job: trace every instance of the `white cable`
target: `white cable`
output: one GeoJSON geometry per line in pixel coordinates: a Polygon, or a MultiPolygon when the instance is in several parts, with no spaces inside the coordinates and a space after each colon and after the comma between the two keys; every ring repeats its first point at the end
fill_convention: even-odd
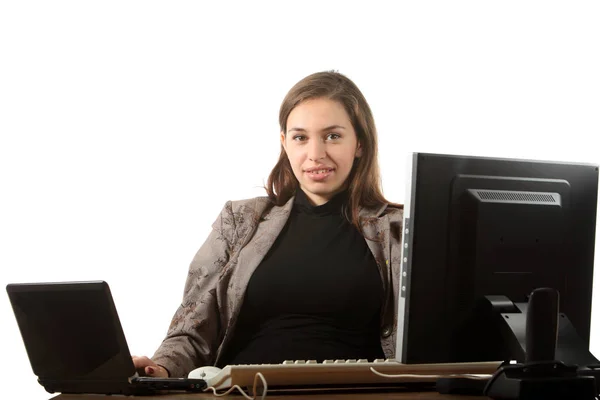
{"type": "Polygon", "coordinates": [[[370,371],[379,376],[387,378],[398,378],[400,379],[405,378],[409,378],[413,379],[416,378],[429,379],[452,378],[464,378],[476,380],[486,380],[490,379],[492,375],[484,374],[450,374],[444,375],[436,374],[438,375],[416,374],[388,374],[382,373],[376,370],[372,367],[370,367],[370,371]]]}
{"type": "Polygon", "coordinates": [[[253,397],[250,397],[239,385],[235,385],[231,387],[225,392],[221,393],[217,393],[216,389],[212,386],[205,388],[203,391],[212,390],[214,395],[218,397],[224,396],[230,393],[236,388],[246,399],[251,400],[257,400],[257,382],[259,378],[261,379],[263,384],[262,397],[260,397],[261,400],[265,400],[267,393],[267,389],[268,389],[266,380],[262,373],[258,372],[255,375],[252,390],[253,397]]]}

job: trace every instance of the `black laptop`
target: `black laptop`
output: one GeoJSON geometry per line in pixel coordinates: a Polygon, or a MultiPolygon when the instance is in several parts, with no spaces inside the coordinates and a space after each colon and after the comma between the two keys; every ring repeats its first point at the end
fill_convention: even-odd
{"type": "Polygon", "coordinates": [[[137,376],[108,284],[102,281],[86,282],[22,283],[9,284],[6,289],[34,372],[40,384],[50,393],[85,393],[139,395],[159,393],[163,391],[203,391],[206,386],[204,380],[183,378],[155,378],[137,376]]]}

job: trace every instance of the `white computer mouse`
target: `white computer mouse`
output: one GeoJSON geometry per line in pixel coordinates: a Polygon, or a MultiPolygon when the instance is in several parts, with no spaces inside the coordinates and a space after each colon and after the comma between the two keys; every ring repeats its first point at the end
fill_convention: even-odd
{"type": "Polygon", "coordinates": [[[201,379],[206,381],[211,379],[216,376],[221,372],[221,368],[216,367],[212,366],[204,366],[193,370],[188,374],[188,378],[201,379]]]}

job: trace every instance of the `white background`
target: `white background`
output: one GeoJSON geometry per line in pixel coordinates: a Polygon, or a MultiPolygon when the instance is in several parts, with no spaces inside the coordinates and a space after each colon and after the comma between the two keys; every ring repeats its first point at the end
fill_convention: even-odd
{"type": "MultiPolygon", "coordinates": [[[[353,79],[371,103],[380,135],[380,157],[385,195],[392,201],[404,202],[406,153],[421,151],[600,163],[596,137],[600,131],[600,2],[515,1],[389,2],[312,1],[278,2],[37,1],[20,0],[0,2],[0,285],[11,282],[102,279],[109,281],[132,353],[151,355],[160,343],[181,296],[188,265],[225,201],[263,195],[262,187],[279,154],[278,108],[288,89],[301,78],[315,71],[336,69],[353,79]]],[[[33,375],[6,295],[0,295],[3,397],[14,391],[20,398],[39,399],[49,398],[33,375]]],[[[599,280],[596,276],[591,348],[600,354],[599,280]]]]}

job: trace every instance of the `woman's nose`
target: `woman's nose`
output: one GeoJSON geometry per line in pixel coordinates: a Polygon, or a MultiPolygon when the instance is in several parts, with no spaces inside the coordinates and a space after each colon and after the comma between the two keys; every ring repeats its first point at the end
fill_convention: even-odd
{"type": "Polygon", "coordinates": [[[316,161],[325,158],[325,144],[320,141],[315,141],[310,145],[309,149],[308,158],[312,161],[316,161]]]}

